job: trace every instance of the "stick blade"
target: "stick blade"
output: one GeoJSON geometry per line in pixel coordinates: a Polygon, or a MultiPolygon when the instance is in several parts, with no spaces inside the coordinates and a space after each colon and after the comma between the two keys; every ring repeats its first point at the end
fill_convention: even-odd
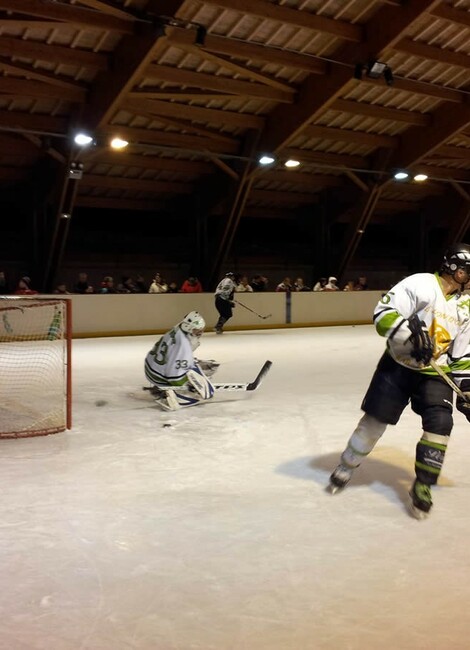
{"type": "Polygon", "coordinates": [[[246,388],[247,391],[252,391],[257,389],[266,376],[270,370],[272,366],[272,361],[267,360],[264,364],[254,381],[248,384],[246,388]]]}

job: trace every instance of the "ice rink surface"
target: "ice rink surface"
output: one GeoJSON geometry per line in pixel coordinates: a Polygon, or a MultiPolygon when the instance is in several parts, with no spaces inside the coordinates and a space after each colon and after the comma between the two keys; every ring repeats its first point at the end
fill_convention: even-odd
{"type": "Polygon", "coordinates": [[[0,629],[0,650],[468,650],[470,646],[470,425],[461,414],[455,412],[455,425],[439,486],[433,490],[434,510],[429,520],[418,522],[406,514],[407,493],[413,478],[414,448],[421,434],[420,419],[408,409],[397,427],[390,427],[343,494],[329,495],[324,486],[360,416],[360,401],[385,344],[369,326],[204,334],[197,356],[221,362],[215,381],[252,381],[265,360],[273,360],[272,370],[257,392],[218,395],[215,402],[174,413],[163,413],[155,404],[131,396],[143,394],[143,359],[157,336],[79,340],[74,342],[74,425],[72,431],[41,438],[1,440],[0,475],[2,479],[0,629]],[[108,403],[97,408],[97,399],[108,403]]]}

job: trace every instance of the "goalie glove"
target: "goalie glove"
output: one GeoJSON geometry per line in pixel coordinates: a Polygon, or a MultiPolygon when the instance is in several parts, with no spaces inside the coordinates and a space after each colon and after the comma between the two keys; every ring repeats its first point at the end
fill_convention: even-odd
{"type": "Polygon", "coordinates": [[[203,360],[195,359],[195,363],[204,374],[209,378],[213,376],[221,364],[212,359],[208,360],[203,360]]]}
{"type": "Polygon", "coordinates": [[[410,352],[410,356],[414,358],[417,362],[421,363],[425,366],[427,366],[432,358],[433,354],[433,345],[427,328],[424,322],[419,320],[418,316],[414,314],[408,321],[408,326],[411,332],[410,338],[409,339],[413,349],[410,352]]]}

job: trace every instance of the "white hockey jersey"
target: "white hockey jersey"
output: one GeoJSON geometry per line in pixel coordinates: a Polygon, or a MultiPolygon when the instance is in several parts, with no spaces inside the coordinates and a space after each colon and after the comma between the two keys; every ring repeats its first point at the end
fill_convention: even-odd
{"type": "Polygon", "coordinates": [[[188,381],[186,375],[188,371],[195,366],[195,362],[190,337],[177,325],[158,340],[152,349],[147,355],[145,361],[145,373],[148,380],[152,383],[158,386],[184,386],[188,381]]]}
{"type": "Polygon", "coordinates": [[[412,346],[409,340],[410,334],[407,319],[416,314],[427,326],[434,350],[433,359],[447,372],[463,366],[470,368],[470,363],[464,360],[470,337],[469,296],[458,293],[448,296],[444,295],[439,274],[417,273],[402,280],[383,296],[374,311],[374,321],[377,332],[382,336],[387,337],[387,347],[392,357],[400,364],[427,374],[437,374],[430,366],[423,367],[410,354],[412,346]]]}
{"type": "Polygon", "coordinates": [[[218,284],[214,295],[228,301],[232,300],[234,292],[236,289],[236,285],[234,281],[229,277],[225,277],[218,284]]]}

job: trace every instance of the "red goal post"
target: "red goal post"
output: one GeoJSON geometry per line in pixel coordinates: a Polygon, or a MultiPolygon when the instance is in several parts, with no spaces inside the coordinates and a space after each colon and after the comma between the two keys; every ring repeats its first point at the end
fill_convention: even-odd
{"type": "Polygon", "coordinates": [[[38,436],[61,432],[71,428],[71,372],[72,308],[70,299],[55,297],[29,296],[0,296],[0,438],[17,438],[38,436]]]}

